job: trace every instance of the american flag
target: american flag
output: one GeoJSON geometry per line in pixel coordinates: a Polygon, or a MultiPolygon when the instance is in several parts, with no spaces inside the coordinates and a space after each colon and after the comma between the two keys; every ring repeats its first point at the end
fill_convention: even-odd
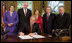
{"type": "Polygon", "coordinates": [[[3,1],[3,3],[2,8],[3,6],[2,13],[2,18],[1,25],[3,28],[4,31],[5,29],[5,25],[3,21],[4,15],[4,14],[6,11],[6,1],[3,1]]]}

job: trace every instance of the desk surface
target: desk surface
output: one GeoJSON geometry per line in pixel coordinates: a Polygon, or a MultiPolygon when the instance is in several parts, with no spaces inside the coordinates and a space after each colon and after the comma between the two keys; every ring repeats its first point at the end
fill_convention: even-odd
{"type": "Polygon", "coordinates": [[[18,35],[10,35],[12,36],[9,35],[7,39],[3,39],[6,37],[4,36],[1,37],[1,42],[64,42],[70,42],[70,40],[66,40],[66,41],[65,40],[63,41],[62,38],[63,37],[53,37],[49,38],[48,35],[49,34],[41,34],[47,38],[34,39],[27,39],[23,40],[18,37],[18,35]]]}

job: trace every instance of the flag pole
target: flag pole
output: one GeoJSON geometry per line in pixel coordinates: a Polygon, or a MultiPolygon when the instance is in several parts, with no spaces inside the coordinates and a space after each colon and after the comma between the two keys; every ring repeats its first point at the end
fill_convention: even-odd
{"type": "Polygon", "coordinates": [[[44,0],[43,0],[42,9],[42,16],[41,14],[42,18],[45,12],[44,9],[44,0]]]}

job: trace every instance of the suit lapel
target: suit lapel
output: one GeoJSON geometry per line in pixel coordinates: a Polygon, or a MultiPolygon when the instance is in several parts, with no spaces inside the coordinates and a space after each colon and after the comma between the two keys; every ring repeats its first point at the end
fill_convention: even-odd
{"type": "Polygon", "coordinates": [[[28,12],[28,8],[27,11],[26,16],[28,16],[29,10],[28,12]]]}
{"type": "Polygon", "coordinates": [[[51,13],[49,16],[49,21],[51,18],[51,13]]]}
{"type": "Polygon", "coordinates": [[[28,10],[27,8],[27,12],[26,16],[28,16],[28,10]]]}
{"type": "Polygon", "coordinates": [[[22,9],[22,14],[25,16],[23,8],[22,9]]]}
{"type": "Polygon", "coordinates": [[[65,16],[65,12],[62,17],[62,18],[65,22],[66,17],[65,16]]]}
{"type": "Polygon", "coordinates": [[[45,16],[46,22],[47,20],[47,13],[45,16]]]}
{"type": "MultiPolygon", "coordinates": [[[[47,22],[50,20],[51,14],[50,14],[47,22]]],[[[47,14],[46,17],[47,18],[47,14]]],[[[48,19],[46,19],[46,20],[47,20],[48,19]]]]}
{"type": "MultiPolygon", "coordinates": [[[[22,14],[25,16],[23,8],[22,9],[22,14]]],[[[27,10],[26,17],[28,14],[28,8],[27,10]]]]}

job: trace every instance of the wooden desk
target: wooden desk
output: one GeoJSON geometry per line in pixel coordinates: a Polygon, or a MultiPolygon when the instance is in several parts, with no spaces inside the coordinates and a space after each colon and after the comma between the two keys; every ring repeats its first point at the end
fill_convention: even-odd
{"type": "Polygon", "coordinates": [[[2,36],[1,38],[1,42],[65,42],[70,42],[70,40],[66,41],[68,40],[64,41],[66,40],[63,41],[62,38],[63,37],[54,37],[50,38],[49,39],[48,34],[41,34],[47,38],[34,39],[27,39],[23,40],[18,37],[18,35],[12,35],[7,37],[9,38],[5,39],[4,40],[5,36],[2,36]]]}

